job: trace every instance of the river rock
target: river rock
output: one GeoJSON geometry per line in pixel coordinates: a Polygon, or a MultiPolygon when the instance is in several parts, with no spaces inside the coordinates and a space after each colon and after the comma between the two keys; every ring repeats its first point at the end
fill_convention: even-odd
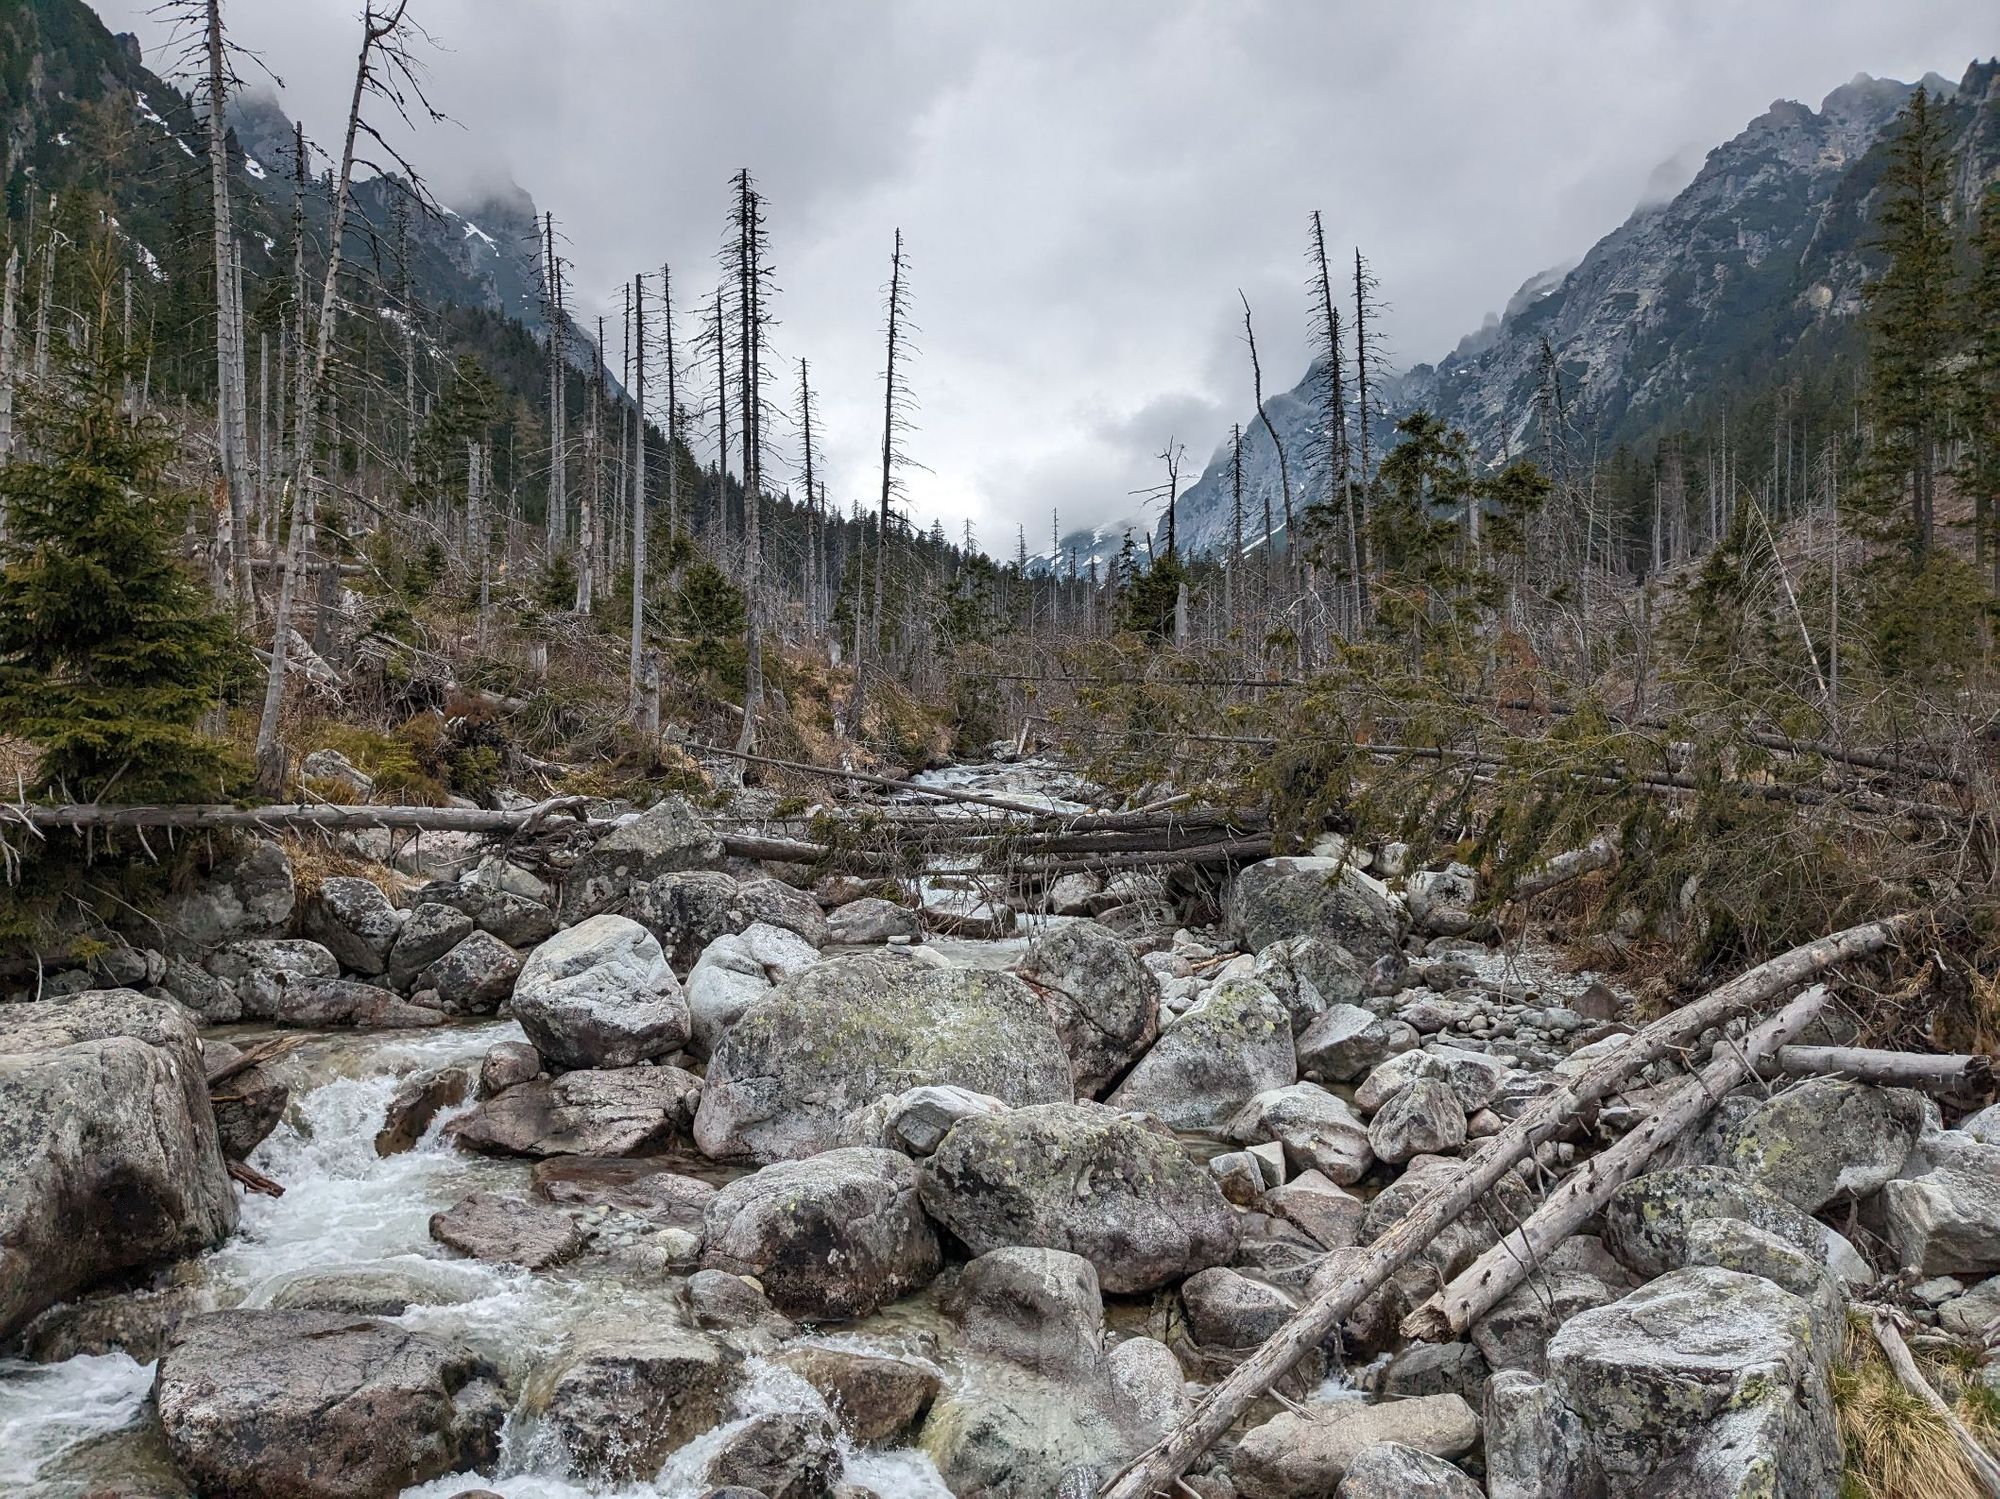
{"type": "Polygon", "coordinates": [[[146,998],[130,990],[88,991],[70,999],[0,1006],[0,1341],[42,1309],[112,1276],[148,1269],[218,1245],[236,1227],[237,1209],[206,1088],[203,1058],[192,1015],[168,1001],[146,998]]]}
{"type": "Polygon", "coordinates": [[[739,886],[738,900],[749,924],[760,923],[790,931],[816,950],[825,947],[833,940],[827,915],[811,894],[772,876],[765,875],[744,880],[739,886]]]}
{"type": "Polygon", "coordinates": [[[1477,1405],[1491,1373],[1484,1356],[1468,1343],[1429,1343],[1417,1342],[1395,1355],[1380,1374],[1379,1389],[1384,1395],[1394,1397],[1454,1393],[1477,1405]]]}
{"type": "Polygon", "coordinates": [[[837,1429],[824,1417],[814,1413],[778,1412],[756,1415],[726,1430],[719,1447],[703,1469],[703,1481],[714,1486],[737,1486],[776,1499],[832,1499],[833,1485],[841,1469],[837,1429]]]}
{"type": "Polygon", "coordinates": [[[1377,1157],[1392,1164],[1402,1164],[1416,1156],[1454,1151],[1467,1141],[1467,1117],[1458,1097],[1449,1084],[1437,1077],[1420,1077],[1390,1098],[1369,1122],[1367,1138],[1377,1157]]]}
{"type": "Polygon", "coordinates": [[[2000,1146],[1984,1144],[1947,1131],[1928,1136],[1923,1145],[1932,1167],[1919,1176],[1889,1182],[1880,1194],[1888,1237],[1901,1265],[1927,1275],[1985,1273],[2000,1269],[2000,1146]]]}
{"type": "Polygon", "coordinates": [[[1489,1054],[1433,1043],[1423,1048],[1393,1055],[1372,1069],[1356,1092],[1356,1105],[1370,1114],[1384,1106],[1398,1092],[1423,1076],[1440,1080],[1450,1086],[1467,1116],[1488,1105],[1498,1097],[1512,1069],[1489,1054]]]}
{"type": "Polygon", "coordinates": [[[477,929],[488,933],[508,945],[521,949],[532,948],[552,936],[559,927],[556,912],[543,901],[511,889],[499,888],[469,877],[447,899],[467,915],[477,929]]]}
{"type": "Polygon", "coordinates": [[[931,1457],[950,1493],[996,1499],[1048,1499],[1095,1492],[1099,1480],[1141,1450],[1149,1440],[1145,1423],[1129,1399],[1107,1380],[1101,1388],[1048,1378],[999,1360],[975,1360],[960,1380],[937,1397],[920,1433],[918,1447],[931,1457]]]}
{"type": "Polygon", "coordinates": [[[818,950],[792,930],[754,921],[740,933],[720,935],[705,948],[688,976],[686,992],[693,1030],[692,1051],[706,1057],[746,1010],[763,999],[778,983],[803,971],[818,961],[818,950]]]}
{"type": "Polygon", "coordinates": [[[574,1221],[564,1212],[493,1192],[475,1191],[447,1210],[432,1215],[428,1223],[431,1238],[474,1259],[518,1264],[530,1270],[545,1269],[573,1258],[582,1250],[583,1238],[574,1221]]]}
{"type": "Polygon", "coordinates": [[[1686,1228],[1685,1248],[1686,1264],[1718,1267],[1767,1279],[1792,1293],[1810,1299],[1826,1294],[1835,1294],[1830,1269],[1810,1252],[1740,1219],[1702,1218],[1693,1220],[1686,1228]]]}
{"type": "Polygon", "coordinates": [[[540,1057],[554,1070],[625,1068],[676,1051],[687,1041],[690,1030],[688,1004],[657,939],[645,927],[625,916],[594,916],[548,940],[530,955],[514,987],[513,1011],[540,1057]]]}
{"type": "Polygon", "coordinates": [[[1923,1099],[1912,1091],[1813,1077],[1764,1100],[1742,1096],[1727,1100],[1708,1132],[1710,1159],[1764,1185],[1810,1214],[1832,1203],[1868,1197],[1898,1175],[1916,1142],[1923,1118],[1923,1099]]]}
{"type": "Polygon", "coordinates": [[[188,892],[168,900],[158,914],[161,927],[172,936],[177,947],[199,951],[238,941],[278,935],[290,925],[297,893],[292,866],[281,845],[267,840],[252,840],[247,847],[220,862],[188,892]]]}
{"type": "Polygon", "coordinates": [[[1491,1370],[1521,1369],[1540,1377],[1545,1371],[1545,1350],[1556,1329],[1575,1315],[1614,1300],[1617,1293],[1602,1281],[1578,1270],[1537,1270],[1496,1303],[1470,1330],[1470,1339],[1491,1370]]]}
{"type": "Polygon", "coordinates": [[[1187,1324],[1196,1341],[1209,1348],[1244,1349],[1261,1344],[1297,1311],[1297,1302],[1283,1291],[1226,1267],[1212,1267],[1186,1279],[1179,1289],[1187,1324]]]}
{"type": "Polygon", "coordinates": [[[881,1098],[850,1115],[840,1131],[843,1144],[876,1146],[896,1150],[918,1159],[932,1154],[955,1124],[964,1118],[1006,1112],[1008,1105],[995,1097],[952,1086],[928,1086],[881,1098]]]}
{"type": "Polygon", "coordinates": [[[888,900],[877,897],[863,897],[836,907],[828,916],[830,943],[842,945],[865,945],[883,943],[898,936],[920,941],[922,934],[922,921],[917,912],[888,900]]]}
{"type": "Polygon", "coordinates": [[[1338,946],[1365,963],[1399,950],[1408,921],[1401,903],[1377,880],[1335,858],[1281,857],[1261,861],[1241,869],[1231,882],[1224,902],[1229,933],[1246,949],[1257,953],[1276,941],[1305,936],[1317,937],[1338,946]]]}
{"type": "Polygon", "coordinates": [[[1001,1248],[979,1255],[965,1269],[947,1300],[946,1307],[961,1325],[965,1347],[1054,1378],[1091,1379],[1104,1372],[1103,1311],[1098,1275],[1089,1261],[1076,1254],[1045,1248],[1001,1248]]]}
{"type": "Polygon", "coordinates": [[[487,1154],[539,1157],[574,1155],[608,1156],[635,1155],[665,1147],[692,1116],[702,1091],[701,1080],[675,1067],[650,1066],[603,1071],[585,1070],[519,1084],[476,1106],[449,1126],[452,1136],[464,1147],[487,1154]]]}
{"type": "Polygon", "coordinates": [[[1184,1371],[1174,1352],[1165,1344],[1147,1336],[1132,1336],[1118,1343],[1107,1356],[1106,1367],[1114,1384],[1135,1407],[1145,1430],[1155,1438],[1162,1436],[1192,1409],[1184,1371]]]}
{"type": "Polygon", "coordinates": [[[539,1054],[531,1043],[506,1041],[494,1044],[481,1060],[476,1085],[476,1097],[483,1101],[517,1084],[533,1080],[545,1070],[539,1054]]]}
{"type": "Polygon", "coordinates": [[[325,945],[306,939],[253,939],[234,943],[207,954],[204,965],[209,974],[233,987],[244,1015],[254,1018],[271,1018],[283,1009],[288,988],[308,979],[338,979],[339,961],[325,945]]]}
{"type": "Polygon", "coordinates": [[[719,870],[691,869],[665,874],[635,889],[622,905],[622,913],[645,926],[684,968],[717,937],[739,929],[745,920],[740,904],[739,884],[733,876],[719,870]]]}
{"type": "Polygon", "coordinates": [[[489,932],[475,930],[428,966],[413,982],[416,995],[429,994],[437,1008],[456,1014],[492,1014],[512,994],[523,967],[523,956],[489,932]]]}
{"type": "Polygon", "coordinates": [[[1013,975],[967,968],[931,968],[904,957],[870,954],[825,960],[777,987],[732,1028],[711,1058],[694,1136],[702,1151],[715,1158],[769,1161],[806,1156],[837,1143],[846,1116],[879,1097],[926,1085],[956,1085],[1018,1105],[1066,1100],[1071,1096],[1070,1067],[1054,1024],[1040,998],[1013,975]]]}
{"type": "Polygon", "coordinates": [[[701,1327],[736,1332],[775,1328],[790,1333],[794,1325],[775,1310],[756,1280],[719,1270],[705,1269],[697,1271],[687,1279],[687,1296],[691,1313],[701,1327]]]}
{"type": "Polygon", "coordinates": [[[274,1023],[308,1029],[344,1027],[370,1028],[429,1027],[444,1023],[443,1009],[405,999],[386,989],[358,981],[328,978],[295,979],[283,987],[270,1007],[253,1009],[246,1003],[245,1016],[266,1019],[274,1023]]]}
{"type": "Polygon", "coordinates": [[[850,1438],[865,1446],[901,1445],[916,1429],[942,1386],[937,1371],[904,1359],[821,1345],[791,1348],[772,1361],[800,1376],[820,1394],[850,1438]]]}
{"type": "Polygon", "coordinates": [[[1208,1171],[1191,1160],[1170,1134],[1100,1104],[1047,1104],[962,1120],[918,1171],[924,1208],[977,1255],[1013,1245],[1067,1250],[1091,1261],[1104,1290],[1121,1294],[1153,1289],[1232,1258],[1239,1240],[1236,1219],[1208,1171]]]}
{"type": "Polygon", "coordinates": [[[1420,1039],[1414,1028],[1399,1020],[1381,1017],[1352,1003],[1334,1003],[1318,1016],[1297,1039],[1296,1050],[1301,1075],[1319,1082],[1350,1082],[1362,1077],[1390,1057],[1416,1048],[1420,1039]]]}
{"type": "Polygon", "coordinates": [[[1289,1014],[1265,985],[1250,979],[1230,979],[1214,985],[1203,998],[1169,1025],[1107,1100],[1115,1107],[1149,1113],[1178,1129],[1220,1129],[1257,1094],[1295,1082],[1297,1074],[1289,1014]]]}
{"type": "Polygon", "coordinates": [[[1306,1170],[1264,1195],[1265,1209],[1293,1224],[1324,1249],[1331,1250],[1357,1245],[1367,1205],[1317,1170],[1306,1170]]]}
{"type": "Polygon", "coordinates": [[[824,1152],[806,1160],[779,1162],[723,1187],[706,1207],[705,1267],[757,1277],[775,1306],[791,1315],[817,1319],[863,1316],[929,1283],[941,1266],[940,1247],[918,1201],[916,1169],[908,1157],[887,1150],[851,1147],[824,1152]]]}
{"type": "Polygon", "coordinates": [[[567,926],[608,910],[638,889],[666,874],[712,866],[721,861],[723,851],[720,839],[703,823],[683,798],[669,795],[647,811],[606,832],[564,878],[559,910],[561,921],[567,926]]]}
{"type": "Polygon", "coordinates": [[[1940,1324],[1948,1331],[1961,1336],[1984,1340],[1989,1328],[2000,1322],[2000,1275],[1981,1281],[1963,1294],[1954,1296],[1941,1304],[1938,1310],[1940,1324]]]}
{"type": "Polygon", "coordinates": [[[1711,1267],[1688,1267],[1670,1272],[1609,1305],[1585,1312],[1564,1323],[1547,1348],[1551,1385],[1562,1402],[1581,1417],[1595,1458],[1615,1492],[1627,1492],[1672,1470],[1677,1492],[1693,1495],[1759,1493],[1803,1498],[1837,1492],[1841,1451],[1826,1373],[1843,1330],[1837,1303],[1814,1305],[1760,1278],[1711,1267]]]}
{"type": "MultiPolygon", "coordinates": [[[[277,1126],[290,1099],[291,1090],[271,1065],[257,1064],[231,1075],[210,1095],[221,1149],[227,1160],[244,1161],[277,1126]]],[[[209,1075],[218,1072],[243,1056],[241,1049],[225,1042],[210,1039],[202,1044],[203,1063],[209,1075]]]]}
{"type": "Polygon", "coordinates": [[[1160,988],[1154,973],[1138,960],[1130,945],[1096,922],[1083,921],[1056,927],[1034,940],[1016,971],[1050,997],[1056,1009],[1057,1024],[1074,1070],[1077,1097],[1094,1099],[1122,1074],[1159,1036],[1160,988]]]}
{"type": "Polygon", "coordinates": [[[1634,1274],[1653,1277],[1686,1264],[1688,1226],[1702,1218],[1740,1219],[1824,1260],[1826,1245],[1816,1225],[1794,1206],[1763,1187],[1721,1167],[1685,1167],[1648,1172],[1617,1188],[1603,1210],[1605,1247],[1634,1274]]]}
{"type": "Polygon", "coordinates": [[[420,1332],[338,1313],[236,1310],[189,1318],[159,1365],[153,1394],[175,1466],[203,1493],[230,1499],[390,1499],[404,1488],[453,1472],[483,1468],[497,1459],[499,1430],[506,1406],[493,1369],[467,1351],[420,1332]]]}
{"type": "Polygon", "coordinates": [[[332,875],[323,880],[305,904],[300,925],[303,935],[327,946],[343,967],[367,977],[382,974],[408,914],[395,908],[378,885],[366,879],[332,875]]]}
{"type": "Polygon", "coordinates": [[[1013,932],[1018,914],[1005,902],[989,899],[977,889],[941,888],[926,881],[920,891],[920,909],[923,920],[930,929],[945,934],[973,940],[993,940],[1013,932]]]}
{"type": "Polygon", "coordinates": [[[553,1204],[569,1208],[609,1207],[641,1217],[653,1223],[700,1232],[706,1208],[719,1190],[708,1182],[678,1173],[652,1159],[561,1157],[539,1161],[532,1170],[534,1192],[553,1204]]]}
{"type": "Polygon", "coordinates": [[[1604,1493],[1602,1478],[1590,1453],[1590,1440],[1579,1417],[1563,1403],[1548,1383],[1516,1369],[1495,1374],[1486,1384],[1482,1413],[1488,1499],[1596,1499],[1604,1493]]]}
{"type": "Polygon", "coordinates": [[[424,901],[409,911],[388,954],[386,970],[392,986],[407,991],[422,972],[472,933],[474,926],[472,919],[456,907],[437,901],[424,901]]]}
{"type": "Polygon", "coordinates": [[[460,1305],[491,1293],[491,1277],[462,1261],[403,1258],[396,1261],[346,1266],[337,1269],[291,1272],[276,1279],[269,1291],[268,1307],[277,1310],[309,1310],[361,1316],[397,1317],[412,1307],[460,1305]]]}
{"type": "Polygon", "coordinates": [[[475,1079],[470,1068],[462,1064],[449,1064],[416,1072],[403,1078],[386,1108],[384,1123],[374,1139],[376,1154],[383,1157],[411,1150],[443,1110],[462,1104],[472,1093],[475,1079]]]}
{"type": "Polygon", "coordinates": [[[1358,1182],[1375,1160],[1368,1127],[1340,1097],[1310,1083],[1296,1083],[1258,1093],[1230,1118],[1222,1133],[1233,1143],[1251,1145],[1270,1140],[1282,1145],[1286,1162],[1297,1172],[1315,1171],[1331,1183],[1342,1186],[1358,1182]]]}
{"type": "Polygon", "coordinates": [[[1483,1488],[1451,1464],[1417,1449],[1394,1442],[1383,1442],[1363,1449],[1352,1461],[1336,1493],[1338,1499],[1485,1499],[1483,1488]]]}
{"type": "Polygon", "coordinates": [[[721,1421],[728,1393],[739,1377],[740,1358],[720,1342],[699,1332],[658,1324],[642,1330],[589,1329],[579,1334],[530,1386],[525,1403],[539,1415],[542,1430],[579,1476],[603,1484],[625,1484],[655,1476],[670,1453],[721,1421]]]}
{"type": "Polygon", "coordinates": [[[216,977],[194,961],[180,954],[170,954],[167,959],[166,968],[160,985],[148,993],[153,997],[170,998],[195,1014],[205,1023],[213,1025],[233,1023],[243,1018],[243,1006],[233,983],[216,977]]]}
{"type": "Polygon", "coordinates": [[[1469,1452],[1479,1437],[1478,1415],[1457,1395],[1435,1395],[1377,1404],[1353,1401],[1305,1406],[1300,1412],[1285,1411],[1243,1435],[1231,1472],[1242,1499],[1324,1499],[1364,1451],[1382,1442],[1395,1442],[1435,1457],[1450,1458],[1469,1452]]]}

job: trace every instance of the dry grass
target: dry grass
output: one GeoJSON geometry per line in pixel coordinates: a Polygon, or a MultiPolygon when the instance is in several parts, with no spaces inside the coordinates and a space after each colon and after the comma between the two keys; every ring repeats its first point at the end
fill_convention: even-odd
{"type": "Polygon", "coordinates": [[[297,902],[303,905],[328,878],[348,876],[369,880],[393,895],[395,890],[418,883],[400,872],[385,866],[336,849],[325,838],[312,834],[285,833],[277,839],[290,859],[293,869],[297,902]]]}
{"type": "MultiPolygon", "coordinates": [[[[1852,1320],[1843,1362],[1834,1370],[1833,1388],[1844,1453],[1843,1499],[1985,1499],[1985,1492],[1968,1467],[1942,1414],[1901,1386],[1862,1318],[1852,1320]]],[[[1990,1447],[2000,1435],[1999,1411],[1990,1391],[1970,1382],[1968,1364],[1916,1354],[1932,1386],[1953,1403],[1959,1418],[1990,1447]]]]}

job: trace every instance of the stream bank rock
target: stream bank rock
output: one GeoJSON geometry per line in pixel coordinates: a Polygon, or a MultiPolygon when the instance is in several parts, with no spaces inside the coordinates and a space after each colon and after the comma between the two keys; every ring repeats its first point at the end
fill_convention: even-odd
{"type": "Polygon", "coordinates": [[[701,1080],[678,1068],[663,1065],[609,1070],[585,1070],[517,1084],[483,1102],[448,1126],[451,1134],[462,1146],[482,1153],[533,1157],[638,1155],[665,1147],[691,1118],[702,1089],[701,1080]]]}
{"type": "Polygon", "coordinates": [[[699,1147],[712,1158],[770,1161],[803,1157],[836,1145],[847,1115],[881,1096],[933,1084],[955,1085],[1017,1105],[1069,1100],[1071,1068],[1045,1004],[1019,978],[978,969],[929,967],[907,957],[867,954],[825,960],[774,989],[728,1032],[711,1059],[693,1134],[699,1147]]]}
{"type": "Polygon", "coordinates": [[[1923,1121],[1923,1098],[1910,1090],[1876,1087],[1829,1078],[1805,1079],[1768,1100],[1741,1095],[1724,1101],[1706,1132],[1711,1159],[1763,1185],[1808,1213],[1817,1212],[1831,1203],[1867,1197],[1897,1176],[1915,1144],[1923,1121]]]}
{"type": "Polygon", "coordinates": [[[963,1119],[918,1170],[923,1207],[977,1255],[1014,1245],[1066,1250],[1091,1262],[1103,1289],[1117,1294],[1149,1290],[1230,1260],[1238,1244],[1238,1221],[1209,1172],[1190,1158],[1171,1134],[1149,1121],[1097,1104],[1045,1104],[963,1119]]]}
{"type": "Polygon", "coordinates": [[[474,1259],[518,1264],[529,1270],[545,1269],[575,1257],[583,1247],[583,1236],[570,1216],[556,1209],[486,1191],[475,1191],[447,1210],[432,1215],[428,1224],[431,1238],[474,1259]]]}
{"type": "Polygon", "coordinates": [[[1366,1450],[1388,1441],[1437,1458],[1454,1458],[1471,1450],[1480,1435],[1477,1413],[1457,1394],[1442,1394],[1376,1404],[1352,1401],[1304,1406],[1299,1412],[1285,1411],[1243,1435],[1231,1472],[1242,1499],[1318,1499],[1330,1493],[1366,1450]]]}
{"type": "Polygon", "coordinates": [[[1051,998],[1057,1009],[1057,1024],[1073,1067],[1077,1096],[1095,1099],[1154,1042],[1159,1033],[1160,989],[1154,973],[1137,959],[1130,945],[1096,922],[1082,922],[1049,930],[1031,945],[1017,971],[1051,998]]]}
{"type": "Polygon", "coordinates": [[[927,1285],[941,1267],[940,1246],[918,1200],[916,1168],[907,1156],[887,1150],[850,1146],[768,1166],[721,1189],[705,1208],[705,1267],[756,1278],[780,1312],[812,1319],[860,1317],[927,1285]]]}
{"type": "Polygon", "coordinates": [[[254,840],[244,849],[220,862],[192,890],[171,900],[159,914],[162,927],[173,936],[176,948],[198,952],[232,942],[274,936],[284,931],[291,922],[296,902],[296,886],[291,862],[281,846],[268,840],[254,840]]]}
{"type": "Polygon", "coordinates": [[[1289,1013],[1266,985],[1248,978],[1221,981],[1162,1032],[1158,1041],[1141,1058],[1107,1101],[1115,1107],[1148,1113],[1179,1129],[1221,1129],[1254,1095],[1293,1083],[1298,1075],[1289,1013]]]}
{"type": "Polygon", "coordinates": [[[551,1368],[539,1374],[529,1388],[525,1404],[540,1416],[542,1430],[580,1476],[595,1482],[627,1483],[656,1474],[670,1453],[723,1420],[726,1396],[740,1374],[740,1358],[721,1343],[699,1332],[664,1326],[640,1332],[589,1330],[576,1336],[551,1368]]]}
{"type": "Polygon", "coordinates": [[[1365,964],[1400,950],[1408,919],[1401,903],[1380,883],[1353,866],[1335,858],[1279,857],[1252,864],[1239,871],[1232,881],[1225,900],[1225,916],[1231,933],[1247,951],[1258,952],[1275,942],[1309,935],[1339,947],[1365,964]]]}
{"type": "Polygon", "coordinates": [[[713,866],[722,860],[722,844],[682,797],[669,795],[647,811],[605,833],[564,879],[559,908],[561,921],[568,926],[605,911],[662,875],[713,866]]]}
{"type": "Polygon", "coordinates": [[[821,1345],[807,1345],[780,1353],[773,1361],[801,1377],[821,1395],[851,1438],[864,1446],[898,1446],[916,1429],[943,1385],[936,1371],[903,1359],[821,1345]]]}
{"type": "Polygon", "coordinates": [[[303,935],[323,944],[347,970],[370,977],[383,974],[408,914],[395,908],[378,885],[369,880],[348,876],[332,876],[324,879],[305,905],[300,924],[303,935]]]}
{"type": "Polygon", "coordinates": [[[0,1341],[42,1310],[113,1275],[154,1267],[218,1245],[237,1225],[237,1201],[225,1168],[193,1016],[176,1004],[122,989],[82,993],[69,1000],[0,1006],[0,1341]]]}
{"type": "Polygon", "coordinates": [[[716,1045],[750,1007],[762,1000],[777,983],[801,973],[818,961],[818,949],[793,930],[756,920],[739,933],[723,934],[707,945],[689,973],[686,991],[693,1033],[691,1050],[701,1056],[711,1056],[716,1045]]]}
{"type": "Polygon", "coordinates": [[[202,1315],[184,1323],[155,1376],[154,1396],[175,1466],[203,1493],[225,1499],[389,1499],[404,1488],[451,1472],[485,1467],[496,1459],[505,1401],[492,1368],[466,1351],[431,1336],[370,1319],[325,1312],[240,1310],[202,1315]]]}
{"type": "Polygon", "coordinates": [[[690,1029],[688,1005],[658,940],[644,926],[626,917],[600,914],[555,935],[529,955],[514,986],[513,1012],[541,1058],[555,1071],[624,1068],[674,1052],[687,1041],[690,1029]]]}

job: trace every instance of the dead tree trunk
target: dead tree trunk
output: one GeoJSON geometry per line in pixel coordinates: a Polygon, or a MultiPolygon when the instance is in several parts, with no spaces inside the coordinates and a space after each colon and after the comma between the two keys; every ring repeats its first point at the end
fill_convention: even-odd
{"type": "Polygon", "coordinates": [[[643,275],[633,276],[634,351],[632,488],[630,502],[631,518],[632,595],[628,671],[628,688],[635,717],[641,714],[642,663],[646,585],[645,464],[645,329],[643,303],[643,275]]]}
{"type": "Polygon", "coordinates": [[[205,0],[205,42],[207,73],[207,140],[209,155],[216,298],[218,446],[229,511],[230,586],[239,612],[252,606],[252,585],[249,566],[245,456],[247,445],[247,417],[236,382],[241,365],[232,205],[228,175],[226,109],[228,75],[224,49],[220,0],[205,0]]]}
{"type": "MultiPolygon", "coordinates": [[[[878,520],[876,564],[871,611],[870,656],[867,669],[879,669],[882,653],[882,622],[892,497],[895,488],[896,444],[901,396],[897,366],[905,300],[904,265],[900,227],[895,232],[891,279],[887,296],[887,312],[884,421],[882,439],[880,499],[878,520]]],[[[862,663],[857,662],[857,688],[861,679],[862,663]]]]}

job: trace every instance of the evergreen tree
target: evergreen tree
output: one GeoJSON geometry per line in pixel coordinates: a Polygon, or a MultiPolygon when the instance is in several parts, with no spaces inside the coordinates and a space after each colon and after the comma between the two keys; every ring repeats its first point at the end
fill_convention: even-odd
{"type": "Polygon", "coordinates": [[[130,422],[119,405],[132,360],[111,350],[108,301],[101,301],[89,348],[66,357],[48,388],[26,408],[27,450],[37,456],[0,468],[0,499],[10,522],[0,549],[0,720],[40,749],[34,794],[129,803],[206,801],[224,798],[238,771],[225,745],[200,732],[198,721],[243,679],[249,663],[230,622],[176,552],[189,498],[166,489],[163,472],[174,450],[158,427],[130,422]]]}
{"type": "Polygon", "coordinates": [[[1964,425],[1969,435],[1963,477],[1974,498],[1977,553],[1994,590],[2000,591],[2000,182],[1986,188],[1972,238],[1976,259],[1966,295],[1963,321],[1972,339],[1965,371],[1964,425]]]}

